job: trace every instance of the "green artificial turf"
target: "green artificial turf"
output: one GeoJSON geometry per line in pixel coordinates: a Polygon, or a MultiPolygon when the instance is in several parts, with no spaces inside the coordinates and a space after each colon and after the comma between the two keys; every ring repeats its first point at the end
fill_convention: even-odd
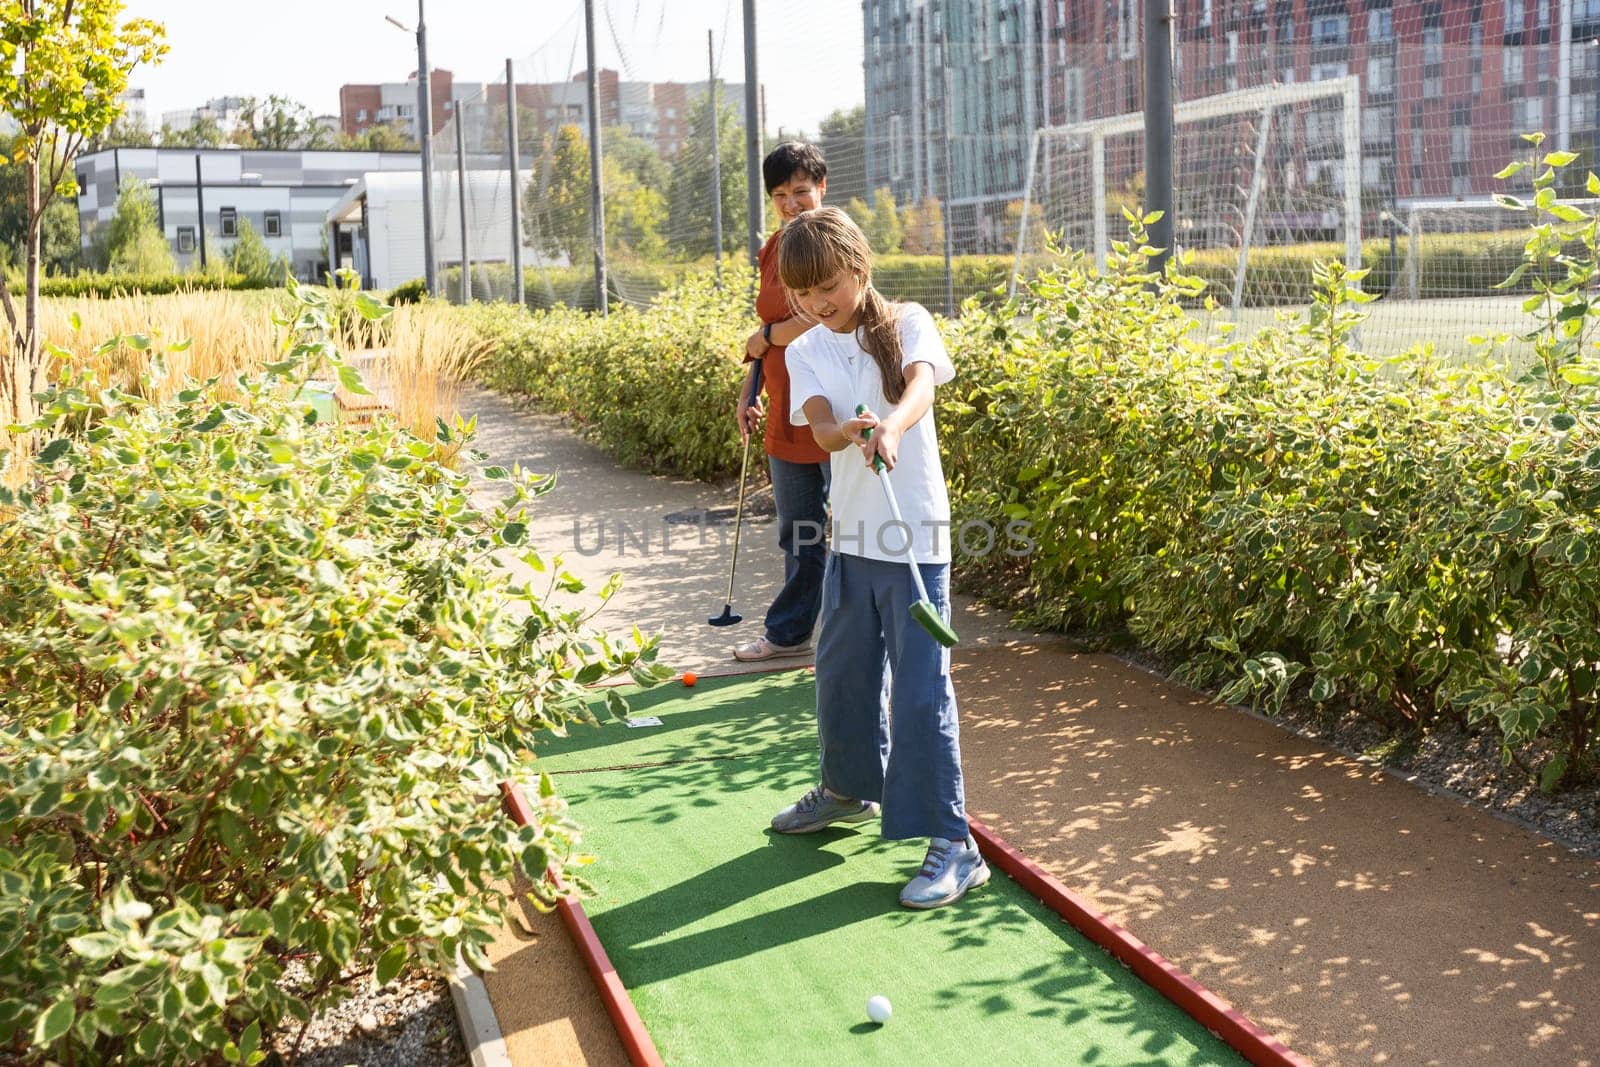
{"type": "Polygon", "coordinates": [[[628,696],[634,715],[659,715],[661,727],[583,727],[541,749],[540,766],[553,774],[598,862],[589,870],[599,894],[583,904],[666,1063],[679,1064],[1213,1064],[1242,1062],[1236,1054],[999,872],[956,905],[930,912],[911,912],[898,906],[897,891],[919,866],[926,841],[891,842],[880,839],[876,822],[796,837],[771,833],[768,819],[815,782],[816,760],[812,675],[799,671],[702,682],[692,691],[675,684],[628,696]],[[894,1017],[882,1028],[866,1021],[865,1002],[878,993],[892,1000],[894,1017]]]}

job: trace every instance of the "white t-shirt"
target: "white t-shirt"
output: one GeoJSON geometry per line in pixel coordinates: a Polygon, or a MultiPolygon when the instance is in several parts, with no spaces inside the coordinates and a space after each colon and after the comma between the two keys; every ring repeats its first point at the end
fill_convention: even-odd
{"type": "MultiPolygon", "coordinates": [[[[904,525],[896,525],[878,477],[855,446],[831,454],[832,551],[880,560],[906,561],[908,546],[918,563],[950,563],[950,507],[939,454],[932,407],[903,434],[894,470],[888,473],[904,525]]],[[[863,404],[881,419],[896,409],[885,398],[878,364],[861,346],[856,334],[839,334],[818,324],[788,346],[785,357],[790,379],[790,421],[797,426],[808,424],[802,406],[813,396],[827,399],[838,422],[854,417],[857,404],[863,404]]],[[[899,305],[898,331],[903,353],[902,367],[921,362],[932,366],[936,386],[951,381],[956,373],[931,314],[917,303],[899,305]]]]}

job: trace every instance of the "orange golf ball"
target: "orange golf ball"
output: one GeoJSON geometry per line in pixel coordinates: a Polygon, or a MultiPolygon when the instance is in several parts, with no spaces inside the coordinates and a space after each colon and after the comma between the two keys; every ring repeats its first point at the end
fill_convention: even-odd
{"type": "Polygon", "coordinates": [[[682,682],[685,687],[693,687],[697,681],[697,675],[693,672],[684,672],[682,676],[682,682]]]}

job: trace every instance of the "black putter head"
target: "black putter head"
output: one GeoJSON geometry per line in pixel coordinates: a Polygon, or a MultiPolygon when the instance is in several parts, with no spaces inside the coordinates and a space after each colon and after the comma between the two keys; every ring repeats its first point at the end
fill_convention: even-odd
{"type": "Polygon", "coordinates": [[[708,618],[708,624],[714,627],[722,627],[737,624],[742,621],[742,616],[732,612],[731,604],[726,604],[721,615],[714,617],[708,618]]]}

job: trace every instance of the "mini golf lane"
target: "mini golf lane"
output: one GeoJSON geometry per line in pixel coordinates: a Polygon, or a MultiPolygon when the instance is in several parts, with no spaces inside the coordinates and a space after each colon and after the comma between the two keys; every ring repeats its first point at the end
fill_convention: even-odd
{"type": "Polygon", "coordinates": [[[660,716],[655,727],[583,727],[543,748],[540,760],[584,829],[584,847],[600,858],[588,871],[599,894],[583,902],[588,918],[667,1064],[945,1062],[953,1058],[1031,1064],[1213,1064],[1242,1062],[1237,1054],[1000,872],[958,904],[923,914],[900,908],[896,894],[919,865],[926,842],[887,842],[878,837],[876,822],[796,837],[770,833],[769,817],[814,782],[816,765],[812,674],[799,671],[703,681],[693,690],[674,685],[628,695],[635,716],[660,716]],[[891,998],[895,1016],[882,1028],[865,1020],[865,1000],[878,993],[891,998]]]}

